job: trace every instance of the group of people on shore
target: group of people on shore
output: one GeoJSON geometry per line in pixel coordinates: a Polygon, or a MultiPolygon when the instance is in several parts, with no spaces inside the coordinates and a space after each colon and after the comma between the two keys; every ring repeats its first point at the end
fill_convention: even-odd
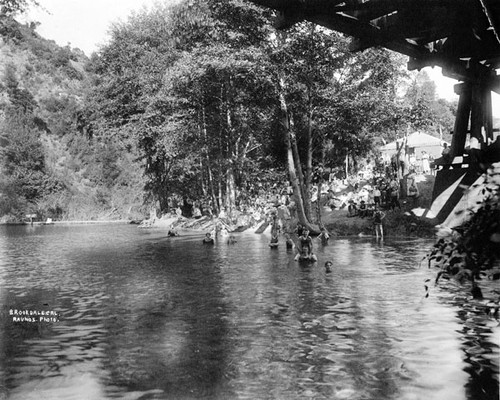
{"type": "Polygon", "coordinates": [[[291,188],[283,185],[258,183],[259,184],[246,191],[241,191],[235,203],[231,208],[223,206],[217,208],[214,204],[212,199],[208,198],[204,198],[197,200],[179,198],[174,196],[169,201],[169,214],[173,217],[181,217],[199,219],[206,217],[210,219],[217,219],[229,225],[235,224],[239,224],[244,221],[246,225],[256,225],[265,221],[269,216],[272,211],[282,214],[282,220],[290,219],[294,213],[294,204],[291,198],[291,188]]]}
{"type": "Polygon", "coordinates": [[[396,208],[401,209],[400,198],[400,185],[398,181],[395,177],[390,177],[387,179],[384,177],[375,177],[373,180],[373,185],[365,189],[365,194],[358,197],[358,201],[352,200],[349,201],[348,210],[348,216],[352,217],[356,216],[362,218],[374,216],[375,211],[383,209],[388,209],[395,210],[396,208]]]}

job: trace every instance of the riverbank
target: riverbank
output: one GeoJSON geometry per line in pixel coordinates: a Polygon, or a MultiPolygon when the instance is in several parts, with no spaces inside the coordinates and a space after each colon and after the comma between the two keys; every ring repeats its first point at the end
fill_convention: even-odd
{"type": "Polygon", "coordinates": [[[13,226],[31,225],[33,226],[38,225],[36,226],[45,225],[89,225],[94,224],[92,225],[99,224],[129,224],[134,223],[134,221],[126,220],[100,220],[96,221],[90,220],[92,221],[53,221],[49,222],[45,221],[39,221],[27,222],[23,221],[19,222],[4,222],[0,223],[0,225],[13,226]]]}
{"type": "MultiPolygon", "coordinates": [[[[204,217],[197,219],[181,217],[165,216],[165,217],[153,220],[145,220],[139,226],[143,228],[158,228],[168,230],[209,232],[214,230],[218,224],[229,232],[270,232],[270,225],[262,231],[263,220],[251,225],[233,224],[219,218],[204,217]]],[[[436,233],[433,225],[416,217],[407,211],[404,203],[401,209],[384,211],[385,217],[383,221],[385,236],[398,236],[433,237],[436,233]]],[[[325,209],[322,213],[322,221],[331,236],[360,236],[373,234],[373,223],[372,218],[350,217],[346,209],[336,210],[325,209]]],[[[290,219],[289,224],[289,233],[293,232],[298,223],[298,219],[290,219]]]]}
{"type": "MultiPolygon", "coordinates": [[[[229,219],[204,216],[200,218],[190,218],[169,214],[159,218],[140,220],[121,219],[46,221],[34,221],[32,225],[47,225],[108,224],[137,224],[142,228],[153,228],[193,231],[206,233],[214,230],[218,224],[220,228],[224,228],[229,232],[263,232],[270,231],[270,227],[264,228],[265,222],[263,218],[256,222],[251,215],[240,214],[236,221],[230,221],[229,219]]],[[[420,191],[420,196],[417,203],[409,199],[401,199],[401,207],[394,210],[384,210],[385,216],[383,222],[385,236],[400,236],[433,237],[436,233],[433,225],[425,220],[418,218],[411,213],[411,209],[418,207],[426,208],[430,207],[434,176],[419,176],[418,182],[420,191]]],[[[373,234],[373,222],[371,218],[352,217],[348,215],[347,207],[332,210],[328,207],[323,207],[321,215],[321,222],[327,229],[331,236],[360,236],[373,234]]],[[[0,224],[9,225],[30,225],[29,221],[20,221],[2,220],[0,224]]],[[[297,225],[298,219],[292,219],[288,221],[289,230],[293,232],[297,225]]]]}
{"type": "MultiPolygon", "coordinates": [[[[391,210],[384,211],[385,215],[383,222],[384,234],[387,236],[402,236],[433,237],[435,234],[435,226],[423,220],[418,218],[406,211],[397,209],[393,211],[391,210]]],[[[349,217],[347,211],[341,210],[336,210],[326,213],[323,217],[323,223],[331,236],[352,236],[369,235],[373,234],[373,222],[371,218],[349,217]]]]}
{"type": "MultiPolygon", "coordinates": [[[[417,218],[410,210],[418,207],[429,208],[431,204],[434,176],[418,176],[417,182],[419,187],[420,195],[417,201],[407,198],[400,199],[400,207],[394,210],[384,209],[385,216],[383,220],[384,234],[388,236],[398,236],[431,237],[435,236],[435,228],[433,224],[424,219],[417,218]]],[[[140,226],[146,228],[150,227],[180,230],[190,230],[206,232],[212,231],[219,224],[229,232],[240,232],[244,231],[253,232],[265,232],[270,231],[270,227],[263,229],[264,220],[255,221],[248,215],[241,215],[234,224],[227,219],[204,217],[197,219],[166,215],[161,218],[143,221],[140,226]]],[[[332,210],[328,207],[323,207],[321,214],[321,222],[332,236],[360,236],[373,234],[373,222],[371,217],[362,218],[358,216],[349,216],[347,207],[332,210]]],[[[298,220],[292,218],[288,224],[292,232],[297,225],[298,220]]]]}

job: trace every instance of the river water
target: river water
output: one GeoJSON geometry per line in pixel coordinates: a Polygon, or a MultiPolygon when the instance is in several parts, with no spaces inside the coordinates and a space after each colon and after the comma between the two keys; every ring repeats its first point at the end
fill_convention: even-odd
{"type": "Polygon", "coordinates": [[[436,272],[418,264],[433,242],[426,240],[387,239],[383,244],[372,238],[338,238],[317,249],[318,265],[299,265],[293,261],[293,253],[283,248],[269,249],[269,236],[250,233],[238,234],[236,244],[229,245],[222,239],[213,246],[202,245],[202,234],[188,234],[168,239],[163,230],[124,225],[0,226],[0,399],[320,399],[427,400],[498,399],[499,322],[487,314],[487,301],[472,300],[467,291],[450,283],[446,288],[430,285],[430,295],[425,298],[424,280],[434,278],[436,272]],[[53,320],[30,322],[16,320],[16,311],[47,312],[53,320]],[[327,275],[322,266],[327,259],[334,262],[333,272],[327,275]]]}

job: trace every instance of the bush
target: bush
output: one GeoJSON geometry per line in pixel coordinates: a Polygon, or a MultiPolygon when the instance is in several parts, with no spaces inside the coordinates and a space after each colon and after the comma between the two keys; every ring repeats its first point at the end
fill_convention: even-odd
{"type": "Polygon", "coordinates": [[[493,279],[498,279],[499,275],[496,270],[500,259],[500,172],[492,168],[488,172],[482,192],[484,199],[478,202],[476,208],[468,210],[470,217],[464,225],[455,229],[453,233],[447,237],[439,239],[427,256],[429,267],[434,260],[440,269],[436,279],[436,283],[441,278],[454,278],[461,282],[466,281],[472,281],[473,297],[482,297],[481,291],[475,282],[484,275],[488,275],[493,279]]]}

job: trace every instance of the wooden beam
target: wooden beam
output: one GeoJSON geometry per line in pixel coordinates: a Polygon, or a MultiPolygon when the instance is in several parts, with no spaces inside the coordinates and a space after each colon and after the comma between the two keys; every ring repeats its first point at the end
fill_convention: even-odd
{"type": "Polygon", "coordinates": [[[470,138],[476,138],[480,144],[480,148],[484,150],[485,144],[485,139],[482,134],[483,122],[483,107],[482,103],[483,97],[483,90],[482,86],[478,84],[474,84],[472,87],[471,103],[470,126],[470,138]]]}
{"type": "Polygon", "coordinates": [[[493,139],[493,126],[492,105],[492,101],[491,90],[488,90],[488,88],[483,88],[481,101],[482,105],[482,115],[483,119],[482,124],[484,128],[486,135],[486,143],[488,146],[493,139]]]}
{"type": "MultiPolygon", "coordinates": [[[[418,69],[428,66],[442,66],[444,75],[460,80],[474,82],[482,79],[483,71],[491,71],[500,66],[500,49],[488,27],[493,26],[498,19],[490,18],[493,22],[487,24],[481,7],[495,15],[500,8],[494,0],[460,0],[289,0],[248,0],[254,3],[280,11],[278,22],[278,28],[286,28],[301,20],[307,20],[325,27],[354,37],[350,47],[351,51],[359,51],[377,45],[410,56],[409,69],[418,69]],[[368,20],[375,16],[381,16],[379,20],[368,20]],[[447,40],[436,40],[442,38],[447,40]]],[[[498,84],[495,82],[493,91],[499,91],[498,84]]]]}
{"type": "Polygon", "coordinates": [[[494,93],[500,94],[500,75],[493,77],[490,82],[490,87],[489,85],[490,90],[496,92],[494,93]]]}
{"type": "Polygon", "coordinates": [[[458,85],[460,90],[460,94],[453,134],[451,148],[451,156],[453,157],[463,155],[464,151],[469,120],[470,116],[472,96],[472,84],[465,84],[458,85]]]}
{"type": "Polygon", "coordinates": [[[485,0],[480,0],[483,10],[489,22],[498,43],[500,44],[500,25],[498,21],[499,16],[498,15],[500,7],[498,4],[493,5],[493,3],[489,3],[485,0]],[[497,9],[493,11],[493,7],[497,7],[497,9]],[[497,19],[494,18],[496,14],[497,19]]]}

